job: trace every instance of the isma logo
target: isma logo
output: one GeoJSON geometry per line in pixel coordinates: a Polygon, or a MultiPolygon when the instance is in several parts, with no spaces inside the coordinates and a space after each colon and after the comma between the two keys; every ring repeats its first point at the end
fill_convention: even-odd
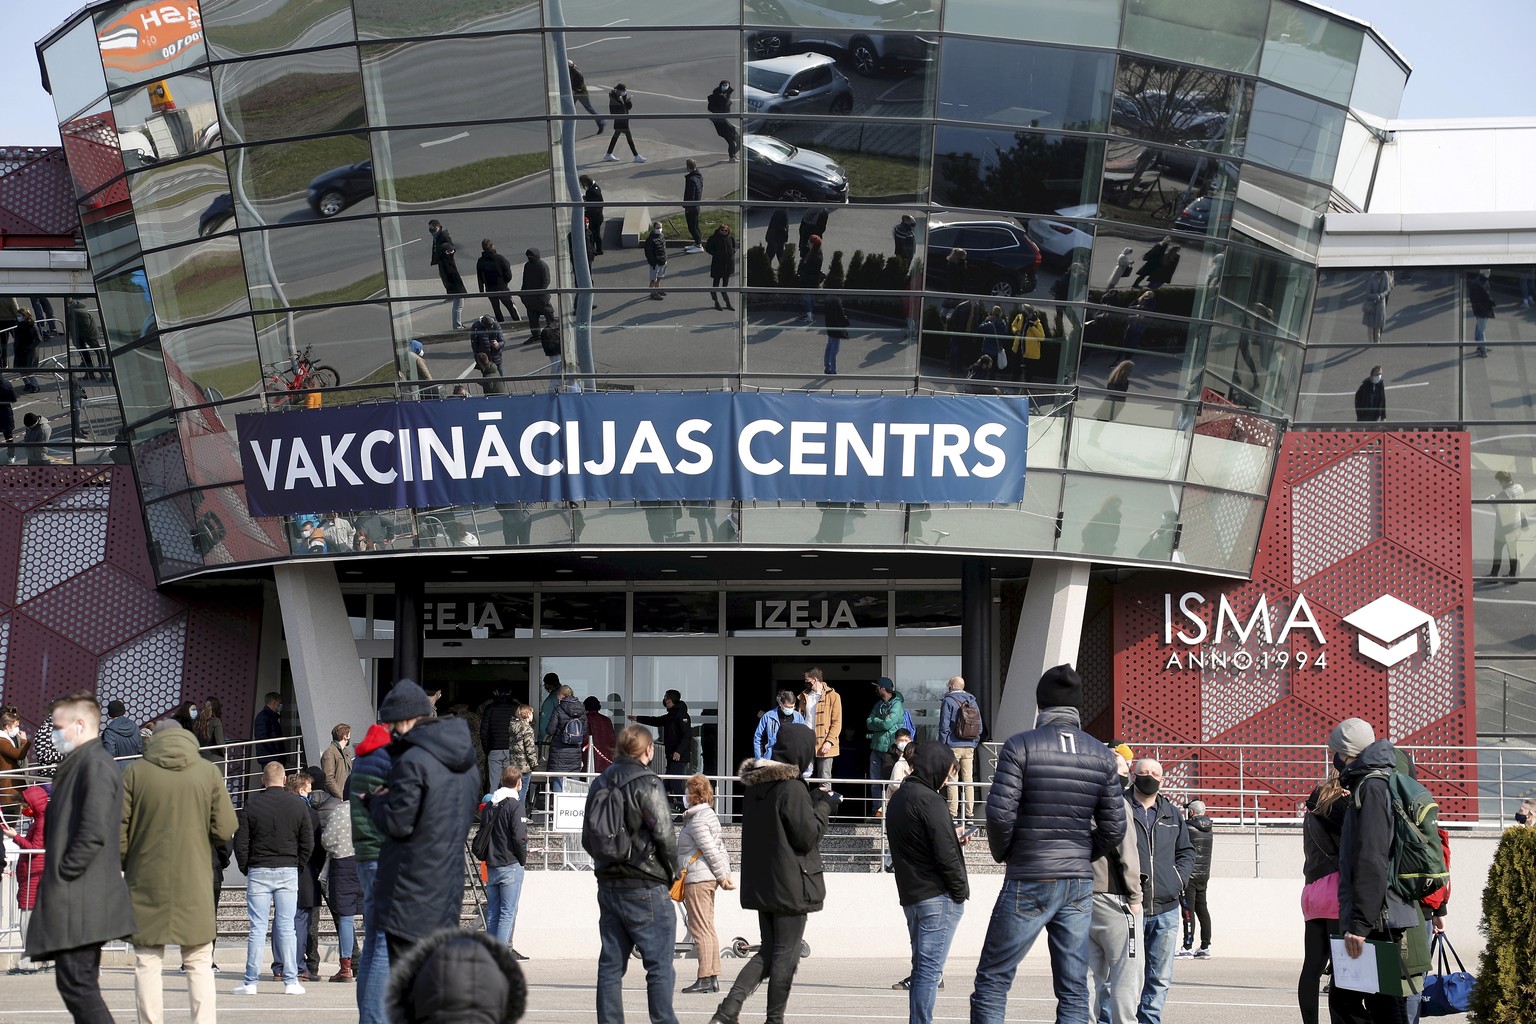
{"type": "Polygon", "coordinates": [[[1362,655],[1389,669],[1419,651],[1420,633],[1427,628],[1427,657],[1434,657],[1441,645],[1439,631],[1433,616],[1390,595],[1383,595],[1345,618],[1344,622],[1358,631],[1358,649],[1362,655]]]}

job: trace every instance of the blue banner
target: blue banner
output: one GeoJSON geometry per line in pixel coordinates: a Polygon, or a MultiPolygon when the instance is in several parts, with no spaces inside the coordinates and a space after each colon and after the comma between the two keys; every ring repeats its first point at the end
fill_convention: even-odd
{"type": "Polygon", "coordinates": [[[453,399],[246,414],[236,420],[249,507],[255,515],[576,501],[700,501],[721,500],[949,503],[1016,503],[1022,500],[1028,435],[1028,400],[987,396],[860,397],[735,393],[574,393],[453,399]]]}

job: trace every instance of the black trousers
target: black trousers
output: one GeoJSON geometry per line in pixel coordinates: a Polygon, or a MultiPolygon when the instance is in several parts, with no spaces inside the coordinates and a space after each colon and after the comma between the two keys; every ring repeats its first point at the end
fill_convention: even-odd
{"type": "Polygon", "coordinates": [[[1298,1003],[1303,1024],[1320,1024],[1318,1015],[1320,982],[1331,955],[1330,937],[1337,925],[1336,921],[1325,919],[1311,919],[1306,921],[1304,935],[1304,959],[1298,982],[1298,1003]]]}
{"type": "Polygon", "coordinates": [[[488,293],[488,298],[492,306],[495,319],[499,321],[517,321],[521,318],[513,303],[510,291],[488,293]],[[506,315],[501,314],[505,306],[506,315]]]}
{"type": "Polygon", "coordinates": [[[75,1024],[116,1024],[101,995],[98,978],[101,955],[100,944],[61,951],[54,955],[56,988],[75,1024]]]}
{"type": "Polygon", "coordinates": [[[1187,950],[1191,948],[1194,936],[1194,924],[1199,922],[1200,948],[1208,948],[1211,940],[1211,919],[1207,902],[1208,879],[1192,880],[1186,886],[1183,904],[1183,948],[1187,950]]]}
{"type": "Polygon", "coordinates": [[[385,932],[385,938],[391,964],[399,963],[404,956],[414,944],[412,940],[390,933],[385,932]]]}
{"type": "Polygon", "coordinates": [[[800,958],[800,949],[807,921],[807,915],[781,915],[759,911],[761,944],[757,953],[742,970],[718,1009],[717,1016],[734,1022],[737,1018],[744,1002],[767,977],[768,983],[766,1024],[783,1024],[792,983],[800,958]]]}

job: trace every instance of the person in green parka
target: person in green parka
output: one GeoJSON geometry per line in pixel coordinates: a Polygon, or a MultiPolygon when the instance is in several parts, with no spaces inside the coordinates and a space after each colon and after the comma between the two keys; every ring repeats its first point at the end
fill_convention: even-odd
{"type": "Polygon", "coordinates": [[[138,927],[131,937],[135,954],[135,993],[140,1024],[163,1024],[163,958],[166,945],[180,945],[182,962],[186,971],[193,1024],[214,1024],[216,1019],[213,953],[216,930],[210,845],[232,840],[239,822],[218,766],[202,757],[197,736],[171,723],[163,723],[146,744],[142,758],[129,765],[123,776],[124,795],[120,837],[123,869],[138,927]]]}
{"type": "Polygon", "coordinates": [[[870,750],[870,779],[882,782],[888,781],[895,764],[896,753],[893,749],[896,732],[902,728],[905,714],[904,699],[890,678],[882,676],[874,682],[878,699],[867,718],[866,727],[870,750]]]}

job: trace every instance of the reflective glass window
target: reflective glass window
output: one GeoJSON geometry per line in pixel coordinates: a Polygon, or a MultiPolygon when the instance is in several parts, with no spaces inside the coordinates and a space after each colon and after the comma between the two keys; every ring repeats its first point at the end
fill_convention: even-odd
{"type": "Polygon", "coordinates": [[[154,309],[151,301],[145,272],[142,266],[132,266],[97,281],[97,294],[108,345],[114,352],[157,331],[154,309]]]}
{"type": "Polygon", "coordinates": [[[85,19],[47,47],[42,54],[58,122],[63,123],[74,119],[78,113],[92,106],[106,93],[106,82],[102,70],[100,52],[93,21],[85,19]]]}
{"type": "Polygon", "coordinates": [[[1225,235],[1230,227],[1232,197],[1237,185],[1238,163],[1198,150],[1149,146],[1127,138],[1107,143],[1101,183],[1099,211],[1104,218],[1166,231],[1169,227],[1200,234],[1225,235]]]}
{"type": "Polygon", "coordinates": [[[1098,193],[1104,155],[1104,144],[1093,140],[1020,131],[1012,133],[976,129],[941,127],[935,131],[933,199],[938,205],[1047,214],[1091,203],[1098,193]]]}
{"type": "Polygon", "coordinates": [[[199,0],[209,51],[216,58],[251,56],[275,51],[345,42],[353,39],[353,20],[349,0],[199,0]]]}
{"type": "Polygon", "coordinates": [[[467,117],[534,117],[547,113],[540,36],[534,35],[450,39],[431,39],[403,44],[362,46],[362,73],[367,84],[368,115],[372,126],[415,125],[441,125],[467,117]],[[477,90],[497,100],[489,108],[479,109],[467,104],[457,74],[445,74],[445,69],[472,69],[477,90]]]}
{"type": "Polygon", "coordinates": [[[274,518],[255,519],[249,514],[244,485],[237,483],[230,486],[216,487],[191,492],[186,498],[194,516],[192,524],[192,540],[195,548],[201,551],[206,565],[221,565],[270,559],[283,553],[282,534],[279,521],[274,518]]]}
{"type": "Polygon", "coordinates": [[[227,142],[252,143],[362,129],[366,124],[357,54],[351,47],[338,48],[220,65],[215,70],[221,108],[227,116],[223,129],[227,142]]]}
{"type": "Polygon", "coordinates": [[[943,76],[939,87],[939,116],[955,120],[988,122],[1043,129],[1103,131],[1107,125],[1114,70],[1114,57],[1108,54],[951,37],[944,42],[943,76]]]}
{"type": "Polygon", "coordinates": [[[97,10],[94,14],[100,63],[104,67],[108,86],[113,89],[167,77],[206,60],[201,14],[195,0],[148,4],[140,0],[132,0],[97,10]]]}
{"type": "Polygon", "coordinates": [[[747,507],[742,510],[742,538],[745,543],[779,545],[897,545],[901,543],[905,524],[904,511],[898,508],[869,506],[861,507],[848,504],[827,502],[798,506],[766,507],[747,507]]]}
{"type": "Polygon", "coordinates": [[[1246,573],[1251,566],[1265,512],[1266,502],[1264,498],[1210,490],[1192,485],[1185,487],[1179,517],[1178,547],[1171,560],[1191,565],[1246,573]]]}
{"type": "Polygon", "coordinates": [[[1218,489],[1243,491],[1260,495],[1267,494],[1276,450],[1282,434],[1277,423],[1217,401],[1207,401],[1202,406],[1198,415],[1191,447],[1190,465],[1186,475],[1188,482],[1218,489]]]}
{"type": "Polygon", "coordinates": [[[245,311],[250,309],[245,272],[238,240],[233,236],[223,236],[144,255],[144,263],[159,325],[168,328],[245,311]]]}
{"type": "Polygon", "coordinates": [[[364,387],[337,393],[324,399],[327,404],[393,398],[396,393],[393,386],[398,377],[387,307],[380,305],[346,305],[278,314],[258,314],[254,321],[265,374],[273,391],[293,380],[291,368],[293,357],[307,352],[316,366],[332,368],[343,386],[378,384],[377,388],[364,387]]]}
{"type": "Polygon", "coordinates": [[[502,0],[489,7],[481,0],[438,0],[430,5],[388,0],[352,0],[359,38],[388,38],[451,34],[473,26],[476,31],[507,31],[538,28],[540,24],[539,0],[502,0]]]}
{"type": "Polygon", "coordinates": [[[385,211],[412,211],[465,206],[539,205],[551,202],[549,131],[542,120],[511,123],[377,132],[372,136],[373,160],[352,186],[342,179],[320,189],[360,194],[366,189],[371,194],[377,181],[379,207],[385,211]]]}
{"type": "Polygon", "coordinates": [[[1154,539],[1154,534],[1165,528],[1165,516],[1178,511],[1180,488],[1176,486],[1139,482],[1108,477],[1069,474],[1065,482],[1062,507],[1061,536],[1057,546],[1059,551],[1122,558],[1155,557],[1162,538],[1154,539]],[[1142,554],[1150,543],[1152,547],[1147,555],[1142,554]]]}
{"type": "MultiPolygon", "coordinates": [[[[736,374],[740,369],[738,313],[710,305],[708,268],[698,265],[674,275],[670,270],[663,282],[667,289],[665,300],[652,301],[648,292],[603,294],[592,313],[591,344],[594,367],[604,376],[616,377],[673,372],[684,369],[678,362],[685,359],[687,373],[736,374]]],[[[665,390],[666,382],[654,379],[644,387],[665,390]]]]}
{"type": "MultiPolygon", "coordinates": [[[[158,341],[152,339],[145,344],[113,353],[113,364],[125,420],[131,424],[164,414],[171,408],[171,399],[167,376],[158,341]]],[[[176,454],[176,463],[180,463],[179,448],[176,454]]]]}
{"type": "Polygon", "coordinates": [[[195,404],[243,394],[260,384],[259,358],[251,322],[246,318],[235,318],[162,335],[161,342],[167,372],[182,394],[178,398],[177,405],[195,404]]]}
{"type": "Polygon", "coordinates": [[[1457,272],[1462,296],[1462,308],[1459,315],[1463,344],[1487,348],[1502,357],[1510,353],[1498,351],[1501,346],[1529,344],[1536,336],[1536,330],[1529,313],[1529,307],[1536,304],[1536,276],[1531,265],[1462,269],[1457,272]]]}
{"type": "Polygon", "coordinates": [[[155,163],[193,154],[218,146],[221,140],[221,127],[208,70],[202,69],[158,80],[147,85],[113,94],[111,100],[119,145],[126,168],[130,171],[155,163]]]}
{"type": "Polygon", "coordinates": [[[373,169],[367,137],[360,133],[281,143],[271,143],[227,151],[234,219],[243,227],[296,222],[342,214],[371,213],[375,210],[373,169]]]}
{"type": "Polygon", "coordinates": [[[1269,0],[1141,0],[1127,7],[1122,45],[1127,49],[1238,72],[1253,73],[1258,69],[1259,52],[1269,13],[1269,0]]]}
{"type": "Polygon", "coordinates": [[[1532,397],[1530,385],[1534,368],[1531,362],[1532,343],[1536,338],[1536,325],[1528,314],[1530,305],[1536,305],[1536,266],[1494,268],[1485,285],[1474,273],[1464,276],[1466,317],[1463,323],[1464,386],[1463,416],[1472,420],[1536,421],[1536,400],[1532,397]],[[1483,287],[1494,301],[1495,316],[1479,325],[1473,300],[1483,287]]]}
{"type": "MultiPolygon", "coordinates": [[[[180,496],[146,505],[144,511],[149,543],[149,552],[157,573],[162,579],[194,571],[203,567],[199,550],[193,538],[193,531],[196,519],[189,495],[180,496]]],[[[143,476],[139,483],[143,490],[143,476]]]]}
{"type": "Polygon", "coordinates": [[[1381,118],[1397,118],[1408,74],[1401,64],[1383,48],[1382,44],[1368,33],[1363,40],[1350,106],[1381,118]]]}
{"type": "Polygon", "coordinates": [[[1309,261],[1313,259],[1321,239],[1324,220],[1332,198],[1328,188],[1251,163],[1244,166],[1231,209],[1231,223],[1238,233],[1261,239],[1272,247],[1309,261]]]}
{"type": "Polygon", "coordinates": [[[995,38],[1018,39],[1113,48],[1119,41],[1122,0],[1078,0],[1068,5],[1055,0],[966,0],[945,6],[944,27],[946,31],[995,38]]]}
{"type": "Polygon", "coordinates": [[[764,374],[814,382],[831,389],[855,388],[860,377],[913,377],[917,372],[917,353],[911,328],[901,321],[909,302],[904,298],[833,293],[812,296],[813,322],[804,321],[803,298],[782,293],[752,293],[745,296],[747,328],[743,370],[754,375],[764,374]]]}
{"type": "Polygon", "coordinates": [[[627,595],[622,592],[565,593],[544,591],[540,601],[540,629],[543,636],[577,635],[588,636],[624,636],[626,631],[627,595]]]}
{"type": "MultiPolygon", "coordinates": [[[[243,479],[236,420],[239,415],[263,411],[259,397],[248,397],[234,402],[181,411],[176,418],[190,483],[196,487],[237,482],[243,479]]],[[[173,380],[173,397],[179,402],[184,399],[174,393],[178,390],[173,380]]]]}
{"type": "Polygon", "coordinates": [[[370,218],[243,233],[239,240],[245,255],[254,307],[258,309],[297,306],[317,306],[382,297],[385,286],[385,275],[381,256],[378,224],[370,218]]]}
{"type": "Polygon", "coordinates": [[[959,636],[962,619],[959,591],[899,591],[895,592],[895,610],[896,630],[898,635],[939,636],[959,636]]]}
{"type": "Polygon", "coordinates": [[[1345,116],[1342,110],[1287,90],[1261,83],[1255,89],[1252,114],[1249,124],[1246,152],[1248,159],[1291,173],[1319,181],[1332,181],[1343,133],[1345,116]]]}
{"type": "Polygon", "coordinates": [[[106,207],[126,197],[126,188],[107,188],[108,184],[121,177],[125,171],[123,156],[110,106],[103,98],[88,112],[60,125],[60,135],[75,194],[89,208],[106,207]]]}
{"type": "MultiPolygon", "coordinates": [[[[1061,474],[1040,471],[1032,464],[1026,478],[1026,500],[1018,507],[973,508],[914,505],[909,508],[907,524],[907,546],[982,550],[1051,551],[1055,547],[1054,534],[1062,481],[1061,474]]],[[[942,626],[930,631],[923,630],[921,635],[946,635],[942,626]]],[[[901,631],[917,633],[917,628],[901,631]]]]}
{"type": "Polygon", "coordinates": [[[218,233],[234,227],[233,207],[223,153],[215,152],[163,165],[151,165],[133,174],[129,180],[138,232],[142,246],[156,248],[218,233]]]}
{"type": "MultiPolygon", "coordinates": [[[[553,225],[548,207],[442,213],[439,217],[424,213],[409,217],[387,217],[380,220],[390,294],[396,298],[415,296],[438,299],[477,290],[476,270],[484,239],[490,239],[512,268],[512,291],[520,294],[528,249],[535,249],[550,276],[550,287],[558,287],[566,261],[556,249],[553,225]],[[437,262],[434,266],[434,238],[429,229],[429,221],[438,219],[447,238],[436,243],[437,262]]],[[[408,317],[408,329],[419,334],[451,330],[454,325],[451,298],[441,304],[420,304],[408,317]]],[[[461,318],[492,312],[488,300],[469,298],[459,314],[461,318]]],[[[525,302],[519,302],[520,312],[526,312],[525,302]]]]}
{"type": "Polygon", "coordinates": [[[1308,336],[1311,344],[1396,343],[1452,343],[1459,337],[1463,316],[1459,308],[1460,281],[1454,270],[1432,268],[1381,268],[1373,269],[1326,269],[1316,273],[1316,298],[1308,336]]]}
{"type": "MultiPolygon", "coordinates": [[[[672,0],[626,0],[621,9],[638,24],[662,26],[667,25],[711,25],[733,23],[738,19],[740,12],[738,0],[693,0],[685,5],[672,0]]],[[[610,25],[615,23],[617,9],[613,0],[559,0],[558,8],[566,24],[575,26],[610,25]]],[[[557,4],[549,0],[551,15],[557,4]]]]}
{"type": "Polygon", "coordinates": [[[1137,398],[1134,366],[1127,378],[1118,378],[1102,387],[1081,392],[1068,439],[1067,468],[1082,471],[1169,480],[1178,480],[1184,475],[1193,423],[1193,406],[1178,401],[1137,398]],[[1127,390],[1120,390],[1121,381],[1127,382],[1127,390]]]}
{"type": "Polygon", "coordinates": [[[1270,328],[1251,326],[1262,323],[1254,319],[1246,329],[1229,323],[1208,328],[1204,376],[1198,379],[1208,401],[1215,394],[1236,405],[1278,416],[1289,415],[1294,407],[1296,385],[1302,369],[1303,348],[1299,342],[1277,338],[1270,328]]]}
{"type": "Polygon", "coordinates": [[[1363,34],[1358,27],[1344,23],[1323,13],[1286,0],[1273,0],[1260,67],[1260,76],[1312,95],[1346,105],[1350,100],[1363,34]]]}
{"type": "Polygon", "coordinates": [[[870,118],[931,116],[933,111],[934,71],[938,47],[932,38],[909,32],[874,33],[799,26],[747,29],[743,41],[748,59],[740,109],[757,116],[748,122],[754,131],[772,131],[784,115],[850,114],[870,118]]]}
{"type": "Polygon", "coordinates": [[[1259,247],[1232,246],[1228,251],[1222,265],[1218,298],[1211,314],[1221,322],[1240,325],[1246,330],[1267,332],[1290,338],[1301,338],[1311,313],[1316,271],[1312,266],[1259,247]]]}
{"type": "Polygon", "coordinates": [[[1454,346],[1400,345],[1307,348],[1296,417],[1297,422],[1346,422],[1424,424],[1454,422],[1458,417],[1458,380],[1461,360],[1459,351],[1454,346]],[[1382,376],[1383,395],[1373,399],[1369,378],[1378,369],[1382,376]]]}
{"type": "MultiPolygon", "coordinates": [[[[1171,398],[1192,398],[1192,386],[1199,381],[1204,358],[1202,332],[1192,329],[1187,320],[1163,313],[1163,309],[1178,310],[1190,299],[1190,292],[1166,287],[1157,291],[1143,290],[1127,310],[1091,309],[1083,330],[1078,382],[1084,386],[1122,394],[1137,394],[1171,398]]],[[[1111,394],[1100,418],[1116,418],[1111,406],[1117,399],[1111,394]]]]}
{"type": "Polygon", "coordinates": [[[116,196],[117,202],[88,202],[80,206],[81,229],[93,268],[97,273],[110,272],[112,268],[139,257],[140,244],[132,209],[127,200],[127,186],[119,182],[98,195],[99,199],[108,200],[116,196]]]}
{"type": "Polygon", "coordinates": [[[1234,75],[1129,56],[1121,58],[1114,86],[1111,120],[1113,132],[1172,149],[1158,163],[1175,171],[1190,168],[1201,155],[1240,155],[1252,96],[1252,87],[1234,75]],[[1180,161],[1178,151],[1190,153],[1180,161]]]}
{"type": "Polygon", "coordinates": [[[828,27],[858,30],[915,31],[938,29],[939,6],[927,0],[897,0],[876,4],[863,0],[746,0],[744,14],[746,25],[828,27]]]}
{"type": "MultiPolygon", "coordinates": [[[[634,678],[629,711],[641,716],[658,718],[666,714],[663,698],[667,690],[677,690],[688,707],[694,741],[690,760],[667,761],[669,774],[689,774],[699,771],[713,775],[721,771],[724,751],[719,708],[721,684],[719,658],[713,655],[636,655],[633,659],[634,678]]],[[[656,754],[659,761],[666,756],[660,741],[660,727],[647,722],[657,734],[656,754]]],[[[561,668],[562,683],[568,679],[568,672],[561,668]]],[[[544,658],[542,664],[549,667],[553,659],[544,658]]]]}
{"type": "Polygon", "coordinates": [[[1363,211],[1375,175],[1382,144],[1375,132],[1351,115],[1346,117],[1340,145],[1340,153],[1333,180],[1334,188],[1363,211]]]}
{"type": "Polygon", "coordinates": [[[500,540],[488,539],[496,536],[495,524],[491,526],[489,534],[482,528],[482,543],[499,543],[505,545],[546,545],[571,543],[573,518],[579,519],[580,511],[565,507],[527,506],[502,503],[495,506],[499,526],[500,540]]]}

